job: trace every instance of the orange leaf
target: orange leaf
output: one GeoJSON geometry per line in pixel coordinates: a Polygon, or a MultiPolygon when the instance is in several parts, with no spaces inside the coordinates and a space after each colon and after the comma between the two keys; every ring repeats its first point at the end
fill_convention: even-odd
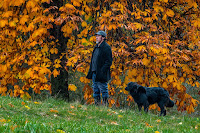
{"type": "Polygon", "coordinates": [[[146,121],[145,124],[147,127],[152,127],[154,126],[150,126],[146,121]]]}
{"type": "Polygon", "coordinates": [[[84,20],[81,24],[82,27],[86,27],[87,25],[87,24],[84,20]]]}
{"type": "Polygon", "coordinates": [[[173,10],[169,9],[166,11],[167,16],[172,17],[174,16],[174,14],[173,10]]]}
{"type": "Polygon", "coordinates": [[[76,108],[75,107],[71,105],[70,108],[72,109],[76,108]]]}
{"type": "Polygon", "coordinates": [[[10,103],[7,105],[10,105],[10,107],[14,107],[14,105],[10,103]]]}
{"type": "Polygon", "coordinates": [[[75,9],[75,7],[74,6],[70,4],[66,4],[65,7],[71,9],[75,9]]]}
{"type": "Polygon", "coordinates": [[[0,20],[0,27],[4,27],[8,24],[8,20],[0,20]]]}
{"type": "Polygon", "coordinates": [[[56,110],[51,109],[50,112],[57,113],[59,112],[56,110]]]}
{"type": "Polygon", "coordinates": [[[29,16],[27,15],[23,15],[25,16],[22,16],[20,20],[20,24],[24,25],[26,21],[27,23],[29,16]]]}
{"type": "Polygon", "coordinates": [[[68,89],[68,90],[75,91],[77,90],[77,87],[73,84],[69,84],[68,89]]]}
{"type": "Polygon", "coordinates": [[[111,124],[114,125],[120,125],[116,122],[112,121],[111,124]]]}
{"type": "Polygon", "coordinates": [[[54,69],[52,73],[54,76],[55,77],[57,77],[60,73],[61,72],[57,71],[57,69],[54,69]]]}
{"type": "Polygon", "coordinates": [[[147,58],[143,58],[143,60],[142,61],[145,66],[148,66],[151,60],[147,58]]]}

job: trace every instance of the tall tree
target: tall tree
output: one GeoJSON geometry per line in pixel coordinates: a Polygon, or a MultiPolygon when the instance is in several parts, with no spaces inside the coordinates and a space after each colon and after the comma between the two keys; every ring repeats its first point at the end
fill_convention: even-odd
{"type": "MultiPolygon", "coordinates": [[[[64,36],[62,30],[61,30],[64,25],[67,22],[60,22],[61,13],[59,10],[64,4],[63,0],[53,0],[49,2],[51,3],[43,3],[43,7],[46,8],[46,14],[51,14],[54,16],[54,20],[56,21],[51,22],[52,26],[49,30],[49,31],[51,38],[50,37],[48,41],[52,41],[55,42],[55,50],[56,48],[57,52],[52,52],[52,54],[50,56],[51,62],[57,64],[61,64],[56,67],[57,68],[54,70],[59,72],[59,76],[58,74],[55,78],[55,75],[51,75],[51,85],[52,95],[57,97],[61,97],[69,100],[68,81],[68,72],[65,66],[66,60],[67,62],[66,56],[63,55],[63,53],[67,53],[67,43],[69,38],[64,36]]],[[[51,71],[53,71],[55,67],[51,67],[51,71]]]]}
{"type": "MultiPolygon", "coordinates": [[[[181,0],[177,1],[171,0],[137,0],[133,1],[127,0],[120,0],[116,1],[112,0],[101,1],[85,0],[61,0],[57,1],[51,0],[20,0],[16,2],[15,0],[4,0],[0,2],[0,59],[0,93],[3,95],[28,96],[27,89],[32,88],[37,93],[44,89],[51,91],[55,94],[64,94],[64,97],[68,98],[68,90],[77,90],[76,86],[67,82],[69,67],[86,75],[89,68],[92,50],[95,44],[95,33],[99,30],[105,30],[108,34],[107,42],[111,45],[113,53],[112,79],[109,84],[110,100],[110,105],[120,106],[124,100],[131,102],[133,100],[124,89],[128,82],[133,81],[145,86],[159,86],[167,89],[178,107],[178,110],[192,112],[199,102],[189,95],[186,88],[182,83],[186,83],[192,86],[199,87],[200,65],[200,58],[199,49],[200,35],[199,15],[200,13],[198,0],[181,0]],[[127,98],[123,98],[124,94],[127,98]]],[[[93,100],[92,95],[92,90],[88,83],[91,82],[84,77],[80,77],[80,82],[85,83],[84,92],[84,97],[90,104],[93,100]]]]}

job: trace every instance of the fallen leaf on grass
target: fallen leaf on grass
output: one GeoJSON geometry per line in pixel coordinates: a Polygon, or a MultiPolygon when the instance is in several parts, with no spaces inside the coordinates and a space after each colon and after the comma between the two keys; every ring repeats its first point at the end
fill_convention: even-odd
{"type": "Polygon", "coordinates": [[[118,118],[122,118],[123,116],[122,115],[118,115],[118,118]]]}
{"type": "Polygon", "coordinates": [[[154,126],[149,125],[146,121],[145,123],[147,127],[152,127],[154,126]]]}
{"type": "Polygon", "coordinates": [[[7,105],[10,105],[10,107],[14,107],[14,105],[10,103],[7,105]]]}
{"type": "Polygon", "coordinates": [[[26,124],[30,121],[27,120],[25,120],[25,124],[26,124]]]}
{"type": "Polygon", "coordinates": [[[29,111],[30,107],[29,106],[25,106],[25,109],[26,107],[29,111]]]}
{"type": "Polygon", "coordinates": [[[21,104],[24,105],[25,105],[25,102],[22,101],[21,104]]]}
{"type": "Polygon", "coordinates": [[[65,133],[65,131],[58,129],[57,128],[57,133],[65,133]]]}
{"type": "Polygon", "coordinates": [[[112,121],[111,124],[114,125],[120,125],[116,122],[112,121]]]}
{"type": "Polygon", "coordinates": [[[67,111],[72,115],[77,115],[71,111],[67,111]]]}
{"type": "Polygon", "coordinates": [[[17,125],[13,125],[13,127],[12,125],[10,129],[13,131],[18,127],[17,125]]]}
{"type": "Polygon", "coordinates": [[[59,112],[56,110],[51,109],[50,112],[57,113],[59,112]]]}
{"type": "Polygon", "coordinates": [[[157,123],[160,123],[162,121],[159,119],[155,121],[159,122],[157,123]]]}
{"type": "Polygon", "coordinates": [[[179,125],[182,125],[182,122],[180,122],[179,125]]]}
{"type": "Polygon", "coordinates": [[[71,105],[70,108],[72,109],[76,108],[75,107],[71,105]]]}
{"type": "Polygon", "coordinates": [[[155,131],[155,133],[161,133],[159,131],[155,131]]]}
{"type": "Polygon", "coordinates": [[[37,104],[41,104],[42,103],[36,102],[33,103],[37,104]]]}
{"type": "Polygon", "coordinates": [[[5,123],[7,121],[4,119],[0,119],[1,124],[2,123],[5,123]]]}
{"type": "Polygon", "coordinates": [[[82,105],[78,105],[78,108],[82,108],[82,105]]]}
{"type": "Polygon", "coordinates": [[[198,125],[196,125],[195,127],[196,131],[198,129],[198,125]]]}

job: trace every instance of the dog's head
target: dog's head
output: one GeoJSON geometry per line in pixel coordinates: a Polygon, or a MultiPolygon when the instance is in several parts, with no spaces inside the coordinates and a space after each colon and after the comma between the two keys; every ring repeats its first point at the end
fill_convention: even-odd
{"type": "Polygon", "coordinates": [[[124,89],[127,91],[137,93],[146,93],[146,91],[144,87],[140,85],[136,84],[138,83],[133,82],[129,82],[126,88],[124,89]]]}

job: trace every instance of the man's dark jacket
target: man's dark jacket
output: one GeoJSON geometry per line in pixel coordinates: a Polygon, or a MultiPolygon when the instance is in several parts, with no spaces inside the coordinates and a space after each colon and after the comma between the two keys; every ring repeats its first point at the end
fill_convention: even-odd
{"type": "MultiPolygon", "coordinates": [[[[111,47],[104,41],[100,44],[99,51],[99,52],[96,63],[97,63],[96,72],[96,80],[94,81],[99,82],[106,82],[110,80],[111,78],[110,67],[112,64],[112,54],[111,47]]],[[[93,51],[91,60],[90,67],[87,77],[88,79],[92,79],[92,62],[93,54],[96,48],[96,46],[93,51]]]]}

